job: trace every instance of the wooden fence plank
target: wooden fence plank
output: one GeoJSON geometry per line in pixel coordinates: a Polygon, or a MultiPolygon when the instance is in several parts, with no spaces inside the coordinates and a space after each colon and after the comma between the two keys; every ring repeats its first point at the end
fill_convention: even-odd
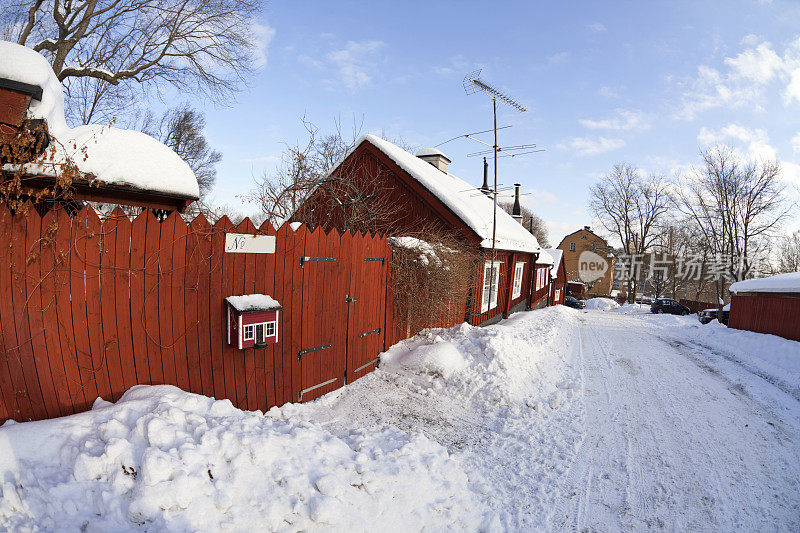
{"type": "Polygon", "coordinates": [[[40,248],[41,252],[41,267],[42,271],[40,291],[41,295],[40,304],[41,305],[47,356],[59,406],[59,410],[62,416],[73,414],[74,410],[66,375],[66,363],[65,358],[69,358],[69,352],[61,347],[57,312],[56,281],[58,268],[57,239],[58,224],[56,210],[50,209],[42,218],[42,227],[40,248]]]}
{"type": "Polygon", "coordinates": [[[285,403],[284,396],[284,382],[285,374],[283,366],[283,362],[289,357],[288,353],[292,350],[291,341],[292,336],[289,304],[291,297],[291,267],[287,266],[290,260],[287,256],[287,250],[290,245],[292,237],[289,224],[283,224],[278,230],[276,236],[274,291],[273,296],[284,308],[280,315],[280,321],[279,342],[274,351],[273,368],[273,389],[275,397],[273,405],[281,405],[285,403]]]}
{"type": "MultiPolygon", "coordinates": [[[[216,302],[212,302],[213,306],[218,308],[220,313],[220,320],[212,320],[211,327],[222,332],[220,345],[224,371],[224,397],[229,399],[235,404],[237,400],[236,363],[238,348],[228,344],[223,327],[226,315],[223,305],[223,299],[228,296],[234,295],[234,263],[236,254],[224,252],[224,239],[225,233],[234,232],[234,226],[227,217],[223,217],[215,226],[219,226],[221,231],[221,239],[219,250],[222,255],[222,273],[221,296],[216,302]]],[[[216,245],[213,252],[217,252],[216,245]]]]}
{"type": "MultiPolygon", "coordinates": [[[[133,338],[132,333],[131,307],[132,303],[131,261],[132,237],[132,223],[130,219],[121,209],[117,208],[112,214],[116,220],[116,230],[113,283],[116,300],[115,308],[118,348],[123,376],[122,390],[126,391],[138,383],[138,375],[141,371],[137,367],[134,344],[138,344],[142,337],[133,338]]],[[[149,381],[149,371],[143,383],[149,381]]]]}
{"type": "MultiPolygon", "coordinates": [[[[235,394],[231,399],[238,408],[247,410],[249,404],[247,396],[248,374],[248,367],[252,368],[254,364],[253,349],[239,350],[237,346],[226,345],[228,352],[227,358],[231,361],[234,372],[235,394]]],[[[245,276],[247,257],[251,255],[247,253],[227,253],[233,261],[232,268],[233,275],[230,281],[230,292],[225,296],[247,294],[249,290],[245,276]]],[[[245,218],[238,225],[233,228],[232,232],[250,234],[254,233],[254,227],[249,218],[245,218]]]]}
{"type": "Polygon", "coordinates": [[[190,387],[187,350],[187,330],[189,329],[186,318],[185,305],[186,255],[188,227],[179,214],[173,212],[174,218],[174,231],[171,282],[171,328],[173,336],[173,348],[172,352],[175,364],[176,374],[176,385],[183,390],[189,391],[190,387]]]}
{"type": "Polygon", "coordinates": [[[12,266],[13,262],[12,253],[12,235],[17,234],[13,225],[19,223],[18,217],[13,217],[6,206],[2,205],[0,209],[0,221],[7,230],[0,232],[0,328],[3,334],[3,348],[2,353],[5,364],[8,369],[8,384],[4,389],[3,397],[7,403],[10,417],[18,421],[32,420],[35,415],[27,392],[21,360],[21,352],[16,332],[15,317],[15,311],[12,294],[12,266]]]}
{"type": "Polygon", "coordinates": [[[174,239],[177,213],[173,211],[161,224],[160,243],[158,253],[158,299],[160,351],[164,375],[164,384],[177,385],[177,374],[174,350],[174,333],[172,327],[172,314],[174,310],[172,304],[172,286],[174,239]]]}
{"type": "Polygon", "coordinates": [[[80,379],[87,407],[90,408],[95,399],[99,396],[95,374],[92,369],[92,361],[87,323],[85,271],[86,264],[87,222],[88,207],[85,207],[74,216],[72,223],[72,245],[70,249],[70,301],[73,324],[73,331],[76,350],[76,359],[80,374],[80,379]]]}
{"type": "Polygon", "coordinates": [[[137,382],[141,384],[150,384],[154,382],[151,376],[150,362],[148,356],[148,346],[144,300],[146,292],[145,272],[146,240],[148,219],[150,215],[148,210],[144,210],[135,217],[131,224],[130,257],[129,285],[130,297],[129,305],[130,309],[131,335],[137,382]]]}
{"type": "MultiPolygon", "coordinates": [[[[259,357],[263,349],[249,348],[238,354],[237,361],[237,369],[243,373],[243,378],[237,378],[238,404],[249,410],[257,410],[256,371],[256,362],[257,352],[259,357]]],[[[253,294],[255,290],[255,257],[263,254],[244,253],[235,255],[240,256],[237,260],[235,271],[237,279],[241,279],[241,284],[237,289],[242,294],[253,294]]],[[[249,218],[245,218],[236,228],[237,233],[253,234],[257,231],[249,218]]]]}
{"type": "Polygon", "coordinates": [[[214,397],[218,399],[226,398],[226,387],[224,356],[224,345],[227,341],[223,324],[225,324],[223,298],[228,295],[223,295],[223,279],[225,274],[223,269],[225,232],[230,225],[228,218],[224,216],[215,223],[212,229],[210,284],[210,297],[209,304],[210,314],[209,329],[211,336],[211,342],[212,374],[214,387],[214,397]]]}
{"type": "MultiPolygon", "coordinates": [[[[269,344],[267,348],[261,351],[261,358],[256,360],[261,366],[261,370],[256,376],[258,394],[257,399],[259,408],[265,411],[275,405],[274,361],[277,348],[276,344],[269,344]]],[[[275,267],[277,251],[277,242],[276,245],[276,253],[270,254],[258,254],[255,269],[255,283],[254,292],[275,296],[275,267]]],[[[267,219],[259,228],[259,233],[275,237],[276,231],[267,219]]],[[[283,313],[278,313],[278,343],[282,340],[283,333],[282,328],[283,313]]]]}
{"type": "MultiPolygon", "coordinates": [[[[288,306],[293,310],[291,314],[292,330],[292,338],[291,347],[299,347],[302,321],[301,307],[302,303],[302,269],[299,268],[300,260],[304,255],[305,243],[309,232],[305,224],[293,233],[292,245],[287,256],[289,272],[291,273],[291,298],[288,306]]],[[[301,388],[301,373],[300,364],[297,357],[297,349],[290,348],[289,358],[283,362],[284,373],[289,369],[291,379],[288,383],[284,380],[284,396],[285,402],[296,402],[301,388]]]]}
{"type": "Polygon", "coordinates": [[[144,262],[144,290],[142,304],[142,315],[144,319],[144,325],[151,384],[165,384],[163,364],[161,357],[158,290],[159,286],[159,255],[161,224],[149,209],[145,213],[146,221],[144,262]]]}
{"type": "Polygon", "coordinates": [[[110,401],[115,401],[125,392],[125,386],[119,348],[119,336],[117,330],[117,303],[115,291],[115,271],[117,227],[118,215],[124,215],[118,207],[110,216],[103,221],[101,233],[101,264],[99,277],[101,300],[101,316],[103,331],[103,344],[111,392],[111,398],[105,398],[110,401]]]}
{"type": "Polygon", "coordinates": [[[28,298],[26,293],[27,265],[27,235],[37,230],[30,213],[34,209],[28,204],[23,208],[25,214],[16,216],[12,229],[12,295],[16,330],[20,361],[23,371],[26,392],[32,405],[34,418],[39,419],[47,417],[47,411],[38,378],[31,340],[31,332],[28,319],[28,298]]]}
{"type": "Polygon", "coordinates": [[[107,347],[104,341],[102,325],[101,294],[100,280],[101,248],[102,244],[101,237],[102,229],[98,215],[91,207],[87,205],[85,218],[87,231],[85,261],[86,305],[92,366],[92,371],[95,378],[99,396],[108,401],[112,399],[106,352],[107,347]]]}
{"type": "Polygon", "coordinates": [[[194,240],[196,244],[198,272],[197,294],[198,328],[197,332],[198,344],[198,356],[202,394],[208,396],[215,396],[212,353],[212,329],[210,325],[210,294],[212,283],[212,227],[204,217],[200,216],[192,222],[192,229],[194,233],[194,240]]]}
{"type": "MultiPolygon", "coordinates": [[[[203,312],[201,301],[199,297],[199,270],[201,259],[199,245],[200,234],[197,227],[200,223],[197,217],[187,226],[186,247],[185,288],[184,295],[186,336],[185,340],[189,386],[189,391],[198,394],[203,394],[200,361],[199,336],[198,330],[199,314],[203,312]]],[[[207,313],[207,296],[205,308],[207,313]]]]}

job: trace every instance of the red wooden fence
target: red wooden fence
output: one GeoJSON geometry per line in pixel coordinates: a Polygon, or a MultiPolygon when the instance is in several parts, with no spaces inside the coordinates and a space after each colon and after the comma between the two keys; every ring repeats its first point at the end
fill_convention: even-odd
{"type": "Polygon", "coordinates": [[[375,369],[377,354],[385,348],[386,319],[392,320],[387,306],[391,250],[384,236],[290,229],[287,223],[277,231],[267,222],[257,229],[248,218],[236,226],[224,217],[212,226],[201,216],[187,224],[176,212],[161,221],[148,210],[131,219],[118,209],[102,220],[90,206],[71,217],[63,210],[49,210],[43,217],[31,206],[14,215],[0,205],[0,422],[10,418],[20,421],[63,416],[88,409],[98,396],[114,402],[134,384],[171,384],[191,392],[228,399],[242,409],[262,409],[292,401],[313,399],[375,369]],[[269,293],[284,306],[279,319],[279,342],[262,349],[239,350],[226,343],[223,297],[250,293],[269,293]],[[224,253],[224,239],[227,232],[276,235],[275,254],[224,253]]]}

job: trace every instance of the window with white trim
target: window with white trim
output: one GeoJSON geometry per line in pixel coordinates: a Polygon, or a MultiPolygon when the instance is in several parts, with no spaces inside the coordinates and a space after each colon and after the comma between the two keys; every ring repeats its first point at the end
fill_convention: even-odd
{"type": "Polygon", "coordinates": [[[242,337],[244,341],[253,340],[254,338],[254,329],[255,325],[245,325],[243,328],[243,337],[242,337]]]}
{"type": "Polygon", "coordinates": [[[547,271],[546,267],[541,269],[537,269],[536,273],[536,277],[535,290],[538,291],[546,286],[546,279],[547,271]]]}
{"type": "Polygon", "coordinates": [[[276,325],[275,321],[271,321],[273,322],[269,322],[265,323],[265,337],[271,337],[275,335],[275,329],[276,325]]]}
{"type": "Polygon", "coordinates": [[[517,262],[515,265],[514,277],[513,282],[512,298],[516,298],[520,297],[522,288],[522,281],[524,270],[525,262],[517,262]]]}
{"type": "Polygon", "coordinates": [[[497,306],[498,296],[497,296],[499,284],[499,271],[501,263],[495,261],[493,268],[491,262],[486,262],[484,269],[483,288],[482,297],[481,312],[485,312],[496,307],[497,306]],[[491,302],[490,299],[490,293],[491,295],[491,302]]]}

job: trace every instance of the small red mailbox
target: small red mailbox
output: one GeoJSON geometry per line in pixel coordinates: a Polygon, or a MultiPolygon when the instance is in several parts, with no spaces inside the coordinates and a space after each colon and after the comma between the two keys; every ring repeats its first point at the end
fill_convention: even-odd
{"type": "Polygon", "coordinates": [[[227,309],[228,343],[241,349],[254,347],[263,349],[268,344],[278,342],[279,311],[283,309],[281,305],[269,295],[257,294],[230,296],[225,299],[227,309]]]}

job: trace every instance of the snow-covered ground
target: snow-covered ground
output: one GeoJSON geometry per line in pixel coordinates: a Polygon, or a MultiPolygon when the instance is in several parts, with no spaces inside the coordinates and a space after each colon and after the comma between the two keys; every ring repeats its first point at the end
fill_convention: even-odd
{"type": "Polygon", "coordinates": [[[93,411],[55,421],[7,425],[0,428],[0,528],[87,530],[375,530],[620,530],[643,529],[696,530],[797,530],[800,526],[800,404],[798,396],[800,343],[696,322],[696,318],[648,314],[645,306],[623,306],[611,312],[570,310],[561,306],[512,316],[509,320],[486,328],[463,326],[432,331],[395,346],[382,357],[381,368],[347,387],[309,404],[284,406],[264,414],[239,412],[228,403],[188,394],[170,387],[138,387],[114,405],[99,401],[93,411]]]}

